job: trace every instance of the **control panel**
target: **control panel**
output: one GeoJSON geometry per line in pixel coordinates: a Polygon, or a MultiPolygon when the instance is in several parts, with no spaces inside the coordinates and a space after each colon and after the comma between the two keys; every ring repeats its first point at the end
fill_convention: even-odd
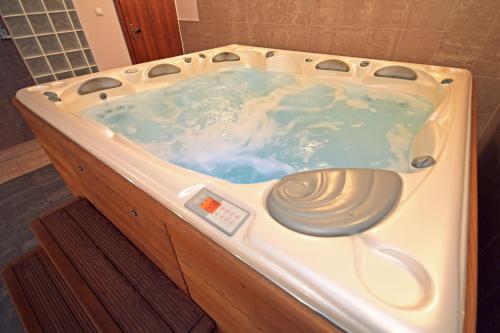
{"type": "Polygon", "coordinates": [[[204,219],[204,220],[217,228],[229,236],[232,236],[250,215],[248,212],[232,203],[220,196],[206,189],[201,189],[199,192],[185,203],[185,207],[204,219]]]}

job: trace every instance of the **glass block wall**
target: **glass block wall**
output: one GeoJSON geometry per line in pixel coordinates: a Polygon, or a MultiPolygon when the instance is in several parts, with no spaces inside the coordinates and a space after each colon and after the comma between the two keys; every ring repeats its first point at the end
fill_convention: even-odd
{"type": "Polygon", "coordinates": [[[72,0],[0,0],[0,12],[7,27],[15,43],[31,74],[38,84],[91,73],[98,71],[96,64],[82,29],[73,5],[72,0]]]}

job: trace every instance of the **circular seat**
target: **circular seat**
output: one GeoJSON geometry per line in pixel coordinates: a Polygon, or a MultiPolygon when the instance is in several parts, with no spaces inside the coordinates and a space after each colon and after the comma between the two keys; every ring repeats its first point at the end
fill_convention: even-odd
{"type": "Polygon", "coordinates": [[[283,177],[275,186],[267,197],[267,207],[272,217],[282,225],[292,230],[308,235],[325,237],[349,235],[368,229],[383,219],[387,214],[398,202],[402,186],[402,181],[399,175],[393,171],[365,169],[324,169],[297,173],[283,177]]]}

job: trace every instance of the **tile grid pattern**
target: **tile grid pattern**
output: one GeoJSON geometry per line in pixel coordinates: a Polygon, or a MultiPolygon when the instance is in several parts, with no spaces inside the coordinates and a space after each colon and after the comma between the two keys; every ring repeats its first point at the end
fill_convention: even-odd
{"type": "Polygon", "coordinates": [[[19,51],[30,73],[37,83],[42,83],[91,73],[98,70],[75,11],[71,0],[7,0],[0,2],[0,11],[19,51]]]}
{"type": "Polygon", "coordinates": [[[500,95],[497,90],[500,85],[500,0],[315,0],[311,1],[293,0],[198,0],[199,22],[181,21],[180,25],[185,53],[234,43],[311,52],[430,64],[466,68],[473,72],[478,92],[478,131],[479,137],[496,112],[500,112],[500,95]]]}

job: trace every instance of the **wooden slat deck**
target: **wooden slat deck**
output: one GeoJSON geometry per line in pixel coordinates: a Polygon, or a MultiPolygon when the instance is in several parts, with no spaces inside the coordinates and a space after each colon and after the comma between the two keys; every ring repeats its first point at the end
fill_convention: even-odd
{"type": "Polygon", "coordinates": [[[25,282],[12,273],[22,269],[25,274],[31,276],[30,270],[41,271],[48,265],[54,268],[45,280],[37,279],[37,289],[21,293],[11,288],[13,299],[22,297],[21,303],[29,304],[30,313],[19,312],[25,319],[27,330],[35,332],[89,332],[93,331],[108,332],[210,332],[215,329],[214,321],[180,289],[117,229],[89,203],[83,199],[79,198],[33,221],[32,228],[44,249],[31,255],[41,259],[27,267],[24,261],[17,261],[5,270],[5,277],[7,284],[24,286],[25,282]],[[55,318],[49,316],[43,325],[35,319],[52,311],[47,309],[57,309],[55,318]],[[62,289],[62,300],[55,298],[50,306],[45,302],[62,289]],[[49,281],[57,281],[56,286],[47,287],[49,281]],[[68,299],[74,295],[78,301],[68,303],[68,299]],[[45,294],[34,292],[41,288],[45,294]]]}
{"type": "Polygon", "coordinates": [[[92,322],[68,288],[42,249],[36,249],[19,258],[5,268],[3,273],[6,285],[13,298],[15,306],[23,321],[24,326],[28,332],[98,332],[92,322]]]}

